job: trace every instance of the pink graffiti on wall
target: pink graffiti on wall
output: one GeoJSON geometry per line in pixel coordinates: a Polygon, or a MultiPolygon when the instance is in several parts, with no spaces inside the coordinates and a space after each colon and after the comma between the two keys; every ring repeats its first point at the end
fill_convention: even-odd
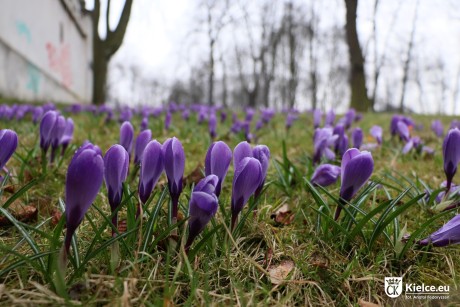
{"type": "Polygon", "coordinates": [[[53,44],[49,42],[45,44],[46,46],[48,58],[49,68],[60,76],[62,82],[67,88],[71,87],[72,83],[72,75],[70,59],[71,57],[69,44],[61,44],[58,48],[53,44]]]}

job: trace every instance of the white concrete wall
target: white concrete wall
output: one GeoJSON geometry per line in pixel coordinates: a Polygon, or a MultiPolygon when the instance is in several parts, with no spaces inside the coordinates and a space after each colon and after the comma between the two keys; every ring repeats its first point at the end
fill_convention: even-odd
{"type": "Polygon", "coordinates": [[[79,0],[8,0],[2,2],[0,13],[0,95],[29,101],[38,100],[50,100],[60,102],[90,102],[92,93],[92,42],[91,21],[90,17],[80,12],[79,0]]]}

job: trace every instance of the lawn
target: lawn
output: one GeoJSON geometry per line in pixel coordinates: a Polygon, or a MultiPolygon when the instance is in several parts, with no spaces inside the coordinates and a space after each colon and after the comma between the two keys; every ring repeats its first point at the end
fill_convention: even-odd
{"type": "MultiPolygon", "coordinates": [[[[263,195],[256,201],[252,198],[242,211],[237,228],[232,232],[229,228],[233,170],[231,165],[220,196],[218,212],[186,254],[183,248],[187,235],[187,218],[191,189],[203,177],[206,152],[211,143],[206,122],[199,124],[193,112],[188,121],[182,119],[180,112],[173,113],[171,125],[167,131],[164,127],[164,114],[148,119],[152,137],[162,143],[173,135],[180,140],[185,150],[185,187],[181,195],[178,224],[170,225],[168,216],[169,200],[166,175],[162,175],[145,207],[142,220],[132,219],[137,202],[138,173],[132,159],[119,216],[124,221],[117,237],[111,238],[110,210],[104,184],[79,228],[70,252],[64,284],[59,282],[54,267],[64,236],[65,185],[67,168],[75,150],[88,139],[105,153],[110,146],[119,142],[120,123],[115,120],[106,122],[105,116],[86,112],[77,114],[62,112],[75,122],[74,138],[64,156],[58,159],[43,172],[40,149],[39,124],[33,124],[28,114],[22,121],[0,119],[0,127],[15,130],[19,138],[18,149],[6,166],[12,175],[0,190],[4,213],[18,211],[28,205],[38,209],[38,218],[20,222],[13,217],[8,218],[11,225],[0,227],[0,302],[4,305],[20,304],[159,305],[275,305],[350,306],[371,303],[385,305],[416,305],[430,302],[407,299],[402,296],[393,300],[385,294],[384,277],[402,277],[405,283],[450,286],[449,300],[436,301],[441,305],[459,302],[458,287],[460,268],[460,249],[455,245],[446,247],[418,246],[415,242],[426,237],[457,214],[456,208],[442,213],[434,200],[445,177],[443,169],[442,141],[430,130],[431,120],[441,119],[446,132],[453,118],[412,115],[416,125],[411,131],[412,135],[421,137],[425,145],[434,149],[434,155],[412,151],[402,155],[403,143],[389,132],[392,114],[364,114],[361,120],[353,123],[353,127],[362,127],[365,143],[375,142],[368,132],[373,125],[383,126],[383,144],[371,151],[375,166],[370,182],[358,192],[336,223],[332,218],[339,198],[340,182],[325,188],[315,187],[309,182],[314,170],[311,158],[313,154],[313,122],[311,114],[303,112],[288,131],[285,127],[285,114],[279,113],[262,129],[255,131],[253,144],[266,144],[272,153],[263,195]],[[120,249],[120,262],[111,266],[111,247],[116,241],[120,249]],[[432,198],[424,196],[427,189],[435,191],[432,198]]],[[[217,126],[217,139],[226,142],[232,149],[245,138],[244,133],[230,133],[231,116],[217,126]]],[[[131,121],[137,136],[142,118],[136,114],[131,121]]],[[[340,156],[330,163],[340,165],[340,156]]],[[[460,183],[458,174],[453,181],[460,183]]]]}

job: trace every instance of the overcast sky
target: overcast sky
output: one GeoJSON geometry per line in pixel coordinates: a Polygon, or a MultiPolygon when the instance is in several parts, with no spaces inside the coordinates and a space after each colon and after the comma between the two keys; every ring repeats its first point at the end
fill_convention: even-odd
{"type": "MultiPolygon", "coordinates": [[[[196,27],[198,0],[135,0],[133,5],[132,14],[123,45],[113,58],[111,65],[134,65],[139,67],[145,75],[158,77],[168,81],[188,75],[190,61],[196,61],[198,57],[205,58],[207,50],[205,45],[198,47],[190,46],[191,42],[190,37],[196,27]],[[201,54],[195,50],[202,50],[201,54]],[[193,49],[194,53],[188,52],[193,49]]],[[[446,63],[446,68],[451,76],[450,82],[454,82],[460,65],[460,2],[456,1],[434,0],[421,0],[416,22],[416,31],[415,43],[419,49],[422,45],[424,49],[418,51],[428,57],[442,58],[446,63]]],[[[379,10],[377,16],[378,51],[382,53],[389,50],[405,55],[410,34],[416,4],[418,0],[380,0],[379,10]]],[[[358,29],[361,43],[364,48],[373,48],[372,33],[372,25],[374,0],[359,1],[358,14],[358,29]]],[[[112,24],[115,24],[124,0],[112,0],[112,24]]],[[[336,0],[336,9],[344,12],[344,1],[336,0]]],[[[121,90],[123,99],[129,99],[129,91],[121,90]]],[[[423,110],[417,107],[418,111],[433,112],[430,108],[423,110]]],[[[93,5],[88,1],[88,8],[93,5]]]]}

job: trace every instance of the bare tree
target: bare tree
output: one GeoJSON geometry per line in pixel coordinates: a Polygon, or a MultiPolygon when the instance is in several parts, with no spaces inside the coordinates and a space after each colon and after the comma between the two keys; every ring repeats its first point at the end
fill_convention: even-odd
{"type": "Polygon", "coordinates": [[[364,70],[364,58],[358,38],[356,21],[357,15],[358,0],[345,0],[346,8],[346,30],[347,42],[349,49],[350,71],[350,80],[349,78],[351,93],[351,107],[352,107],[359,111],[369,111],[371,104],[367,94],[366,77],[364,70]]]}
{"type": "Polygon", "coordinates": [[[106,86],[107,80],[108,64],[111,58],[121,46],[126,31],[130,16],[133,0],[125,0],[124,6],[120,18],[116,26],[113,31],[109,21],[111,4],[111,0],[108,0],[107,5],[107,9],[105,13],[106,17],[106,36],[103,40],[99,34],[98,28],[101,11],[101,0],[95,0],[93,10],[87,12],[91,14],[92,19],[93,35],[93,103],[96,104],[104,103],[106,99],[106,86]]]}

